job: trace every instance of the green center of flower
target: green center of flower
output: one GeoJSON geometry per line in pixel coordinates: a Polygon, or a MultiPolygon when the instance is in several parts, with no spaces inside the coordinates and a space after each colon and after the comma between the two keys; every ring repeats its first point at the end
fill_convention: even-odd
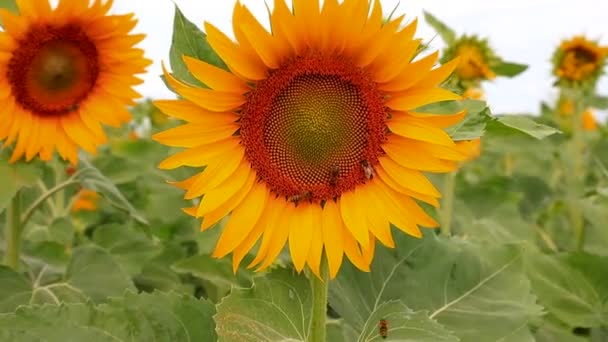
{"type": "Polygon", "coordinates": [[[367,180],[371,166],[376,162],[386,130],[384,122],[386,114],[381,95],[364,70],[355,67],[343,59],[327,59],[314,54],[297,59],[277,70],[266,80],[259,83],[244,108],[241,125],[241,134],[247,155],[259,177],[265,180],[273,191],[297,202],[304,199],[315,200],[329,200],[367,180]]]}
{"type": "Polygon", "coordinates": [[[77,110],[82,101],[86,98],[95,85],[99,72],[97,48],[77,24],[59,27],[38,27],[31,29],[13,53],[7,73],[7,77],[15,95],[18,104],[35,115],[46,116],[59,116],[77,110]]]}

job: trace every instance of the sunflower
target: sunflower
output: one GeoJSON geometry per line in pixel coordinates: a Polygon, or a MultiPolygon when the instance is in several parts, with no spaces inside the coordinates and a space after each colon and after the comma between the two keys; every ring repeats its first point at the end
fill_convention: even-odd
{"type": "Polygon", "coordinates": [[[86,189],[82,189],[75,195],[76,199],[71,207],[71,211],[74,213],[81,211],[96,211],[98,207],[98,203],[101,196],[95,191],[86,189]]]}
{"type": "Polygon", "coordinates": [[[76,165],[78,158],[78,147],[94,155],[97,145],[106,143],[106,136],[100,124],[119,126],[131,119],[126,107],[141,96],[131,88],[142,82],[135,74],[144,72],[150,61],[144,58],[142,49],[133,48],[145,35],[129,35],[136,23],[132,14],[122,15],[107,15],[113,1],[96,0],[91,5],[88,0],[61,0],[53,9],[47,0],[16,0],[21,15],[15,15],[4,9],[0,9],[0,15],[6,31],[0,33],[0,98],[4,108],[0,116],[0,141],[4,141],[5,148],[15,142],[11,163],[23,157],[28,161],[38,155],[44,160],[51,159],[55,148],[63,158],[76,165]]]}
{"type": "Polygon", "coordinates": [[[491,67],[499,61],[489,46],[486,40],[481,39],[475,36],[463,36],[447,48],[442,59],[444,63],[456,57],[460,57],[460,62],[455,71],[456,77],[465,89],[479,87],[481,81],[495,79],[496,75],[491,67]]]}
{"type": "Polygon", "coordinates": [[[186,148],[163,161],[159,167],[170,170],[181,166],[206,167],[202,172],[175,184],[186,191],[185,199],[202,198],[196,207],[184,209],[188,214],[203,219],[201,229],[205,231],[230,213],[213,254],[218,259],[232,253],[235,272],[244,257],[258,242],[257,255],[249,266],[264,269],[274,261],[287,243],[295,269],[300,272],[307,264],[317,276],[325,254],[331,278],[336,276],[345,255],[360,269],[368,271],[377,241],[394,248],[391,226],[413,236],[422,237],[419,227],[437,227],[437,222],[422,210],[416,199],[437,206],[440,194],[422,172],[448,172],[456,169],[459,161],[467,158],[443,129],[460,121],[466,114],[440,115],[416,112],[416,108],[439,101],[461,99],[458,95],[438,87],[458,65],[455,60],[433,69],[438,60],[437,53],[414,59],[421,42],[415,38],[416,20],[402,27],[403,16],[384,22],[380,2],[374,1],[371,10],[368,0],[326,0],[320,8],[318,1],[294,0],[291,11],[283,0],[276,0],[271,15],[271,32],[267,31],[244,6],[237,2],[233,14],[234,42],[210,23],[204,23],[208,42],[228,66],[228,71],[191,57],[183,57],[189,71],[210,89],[204,89],[183,83],[164,71],[169,86],[182,97],[177,100],[156,101],[156,105],[168,115],[187,121],[184,125],[157,134],[153,138],[166,145],[186,148]]]}
{"type": "Polygon", "coordinates": [[[484,91],[480,88],[475,88],[471,87],[471,88],[466,89],[463,94],[463,97],[468,99],[479,100],[485,100],[485,96],[484,91]]]}
{"type": "Polygon", "coordinates": [[[601,73],[606,61],[606,57],[608,54],[608,48],[602,47],[596,42],[588,40],[582,36],[578,36],[569,40],[563,41],[555,53],[553,58],[554,68],[553,72],[558,77],[559,81],[562,85],[572,86],[578,84],[588,84],[594,86],[601,73]]]}

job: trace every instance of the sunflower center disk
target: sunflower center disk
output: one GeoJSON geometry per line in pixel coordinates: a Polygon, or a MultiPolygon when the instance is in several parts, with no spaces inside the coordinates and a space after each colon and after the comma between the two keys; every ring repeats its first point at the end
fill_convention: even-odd
{"type": "Polygon", "coordinates": [[[384,138],[386,113],[380,93],[364,71],[341,59],[329,59],[314,55],[294,59],[276,71],[253,91],[243,112],[241,134],[248,157],[261,179],[265,181],[274,192],[296,203],[303,200],[319,201],[334,198],[366,181],[366,169],[377,162],[381,142],[384,138]]]}
{"type": "Polygon", "coordinates": [[[78,26],[72,25],[58,27],[40,27],[31,30],[20,44],[10,61],[7,76],[17,101],[23,108],[41,116],[56,116],[63,115],[77,109],[79,105],[87,96],[93,88],[99,74],[98,53],[94,44],[78,26]]]}

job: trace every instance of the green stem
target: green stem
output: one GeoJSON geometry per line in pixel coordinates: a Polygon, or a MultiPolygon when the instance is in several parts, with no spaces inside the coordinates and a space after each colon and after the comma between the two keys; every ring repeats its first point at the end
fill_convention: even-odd
{"type": "Polygon", "coordinates": [[[581,122],[585,106],[583,99],[584,94],[578,94],[574,100],[575,104],[575,112],[573,116],[572,131],[572,137],[570,149],[570,161],[571,169],[568,176],[569,180],[568,184],[569,190],[569,214],[571,223],[576,239],[576,249],[580,251],[584,250],[585,238],[585,228],[584,221],[579,202],[584,190],[585,163],[584,154],[585,143],[584,140],[584,133],[581,122]]]}
{"type": "Polygon", "coordinates": [[[309,342],[326,342],[326,327],[327,307],[328,285],[329,279],[327,262],[322,259],[321,266],[321,272],[322,280],[312,274],[310,275],[310,279],[313,295],[313,303],[311,331],[309,342]]]}
{"type": "Polygon", "coordinates": [[[21,206],[21,192],[19,191],[14,196],[6,212],[6,216],[5,237],[6,245],[4,258],[4,262],[7,266],[12,268],[16,271],[18,270],[20,261],[20,255],[21,239],[22,227],[20,218],[21,206]]]}
{"type": "Polygon", "coordinates": [[[444,182],[442,192],[443,197],[442,202],[442,207],[440,210],[440,215],[441,233],[448,236],[451,234],[451,227],[453,211],[454,200],[455,182],[457,171],[449,173],[444,176],[444,182]]]}
{"type": "Polygon", "coordinates": [[[62,183],[58,184],[41,195],[26,211],[21,219],[21,225],[24,226],[29,220],[37,208],[41,206],[45,201],[55,194],[72,185],[80,183],[79,182],[70,178],[62,183]]]}

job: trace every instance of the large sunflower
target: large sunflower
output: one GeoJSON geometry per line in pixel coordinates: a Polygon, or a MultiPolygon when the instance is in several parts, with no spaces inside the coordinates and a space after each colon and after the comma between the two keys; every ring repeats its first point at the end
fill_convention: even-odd
{"type": "Polygon", "coordinates": [[[188,148],[161,162],[161,168],[170,169],[182,166],[206,167],[203,172],[176,184],[187,191],[186,199],[202,198],[198,205],[185,211],[193,216],[203,218],[201,229],[208,229],[230,214],[214,253],[215,258],[232,253],[234,270],[258,241],[257,256],[250,265],[264,269],[274,261],[287,242],[295,268],[300,272],[306,264],[318,275],[323,252],[327,259],[331,276],[335,277],[345,254],[359,269],[368,270],[377,240],[389,247],[394,247],[391,225],[410,235],[421,237],[419,226],[434,227],[438,224],[420,208],[415,199],[437,206],[440,194],[421,172],[450,172],[466,157],[443,129],[460,121],[465,114],[437,115],[415,112],[415,108],[438,101],[460,99],[456,95],[437,86],[456,68],[456,60],[432,70],[438,59],[437,52],[413,61],[421,41],[414,38],[416,20],[402,28],[403,16],[384,24],[380,2],[374,0],[370,15],[368,0],[325,0],[322,9],[317,1],[295,0],[291,11],[283,0],[276,0],[271,15],[272,32],[265,30],[247,8],[237,2],[232,16],[236,43],[211,24],[205,23],[208,42],[228,66],[227,71],[193,58],[183,57],[190,72],[211,89],[204,89],[185,84],[166,73],[167,82],[183,99],[155,102],[161,111],[189,123],[155,135],[156,140],[167,145],[188,148]]]}
{"type": "Polygon", "coordinates": [[[56,148],[62,157],[76,164],[78,147],[95,154],[97,145],[106,142],[106,136],[100,124],[118,126],[131,119],[125,105],[133,104],[133,99],[141,96],[131,88],[142,81],[133,75],[144,72],[150,61],[144,58],[143,51],[134,47],[145,35],[129,35],[136,23],[132,14],[122,15],[107,15],[113,1],[95,0],[91,5],[89,0],[61,0],[56,8],[52,8],[47,0],[16,0],[20,12],[17,16],[2,8],[0,12],[5,31],[0,33],[0,98],[3,108],[0,117],[0,139],[6,147],[16,141],[11,163],[25,156],[28,161],[38,154],[44,160],[50,160],[56,148]]]}
{"type": "Polygon", "coordinates": [[[569,40],[563,41],[554,54],[553,59],[554,67],[553,71],[563,85],[571,86],[578,84],[586,84],[594,86],[601,73],[606,61],[608,54],[608,48],[600,46],[598,43],[587,39],[583,36],[577,36],[569,40]]]}

